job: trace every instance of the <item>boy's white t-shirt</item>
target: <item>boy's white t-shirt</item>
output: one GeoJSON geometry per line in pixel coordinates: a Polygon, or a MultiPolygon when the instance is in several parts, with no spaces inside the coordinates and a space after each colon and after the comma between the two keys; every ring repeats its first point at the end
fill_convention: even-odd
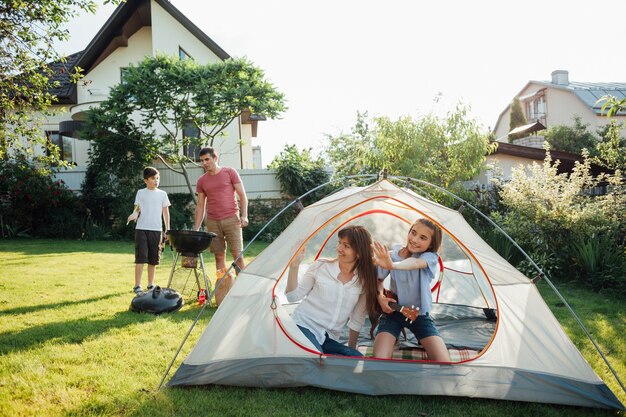
{"type": "Polygon", "coordinates": [[[136,229],[143,230],[162,231],[162,211],[164,207],[169,207],[171,204],[165,191],[158,189],[151,190],[147,188],[138,190],[134,204],[139,206],[140,210],[140,214],[137,220],[136,229]]]}

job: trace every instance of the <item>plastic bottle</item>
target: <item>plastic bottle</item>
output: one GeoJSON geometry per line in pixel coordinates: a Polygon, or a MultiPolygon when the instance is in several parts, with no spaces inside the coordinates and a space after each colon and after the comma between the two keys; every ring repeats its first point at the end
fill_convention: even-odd
{"type": "Polygon", "coordinates": [[[204,305],[206,301],[206,291],[203,287],[199,292],[198,299],[198,305],[204,305]]]}

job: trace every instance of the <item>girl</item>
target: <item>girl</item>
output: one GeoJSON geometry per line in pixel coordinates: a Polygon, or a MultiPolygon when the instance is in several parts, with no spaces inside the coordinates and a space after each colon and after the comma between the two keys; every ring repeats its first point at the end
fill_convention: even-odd
{"type": "Polygon", "coordinates": [[[302,300],[300,304],[291,316],[302,332],[321,353],[351,356],[363,356],[356,348],[359,332],[364,322],[367,310],[374,310],[376,305],[377,275],[372,256],[372,241],[369,233],[363,226],[348,226],[338,231],[337,259],[319,259],[312,264],[302,278],[298,279],[299,266],[304,256],[304,247],[296,256],[290,265],[286,290],[287,299],[291,302],[302,300]],[[346,323],[350,329],[348,347],[337,341],[346,323]]]}
{"type": "Polygon", "coordinates": [[[438,266],[438,253],[442,240],[442,230],[429,219],[421,218],[412,225],[409,231],[406,245],[395,244],[391,252],[378,242],[374,244],[374,258],[378,267],[378,302],[384,313],[380,319],[374,345],[374,357],[391,358],[395,344],[401,330],[405,327],[409,328],[426,351],[430,360],[449,363],[450,359],[446,346],[429,314],[432,304],[430,285],[438,266]],[[410,324],[401,313],[393,310],[389,305],[391,301],[407,307],[419,307],[419,316],[410,324]],[[391,273],[391,290],[397,294],[397,300],[385,297],[383,283],[384,278],[391,273]]]}

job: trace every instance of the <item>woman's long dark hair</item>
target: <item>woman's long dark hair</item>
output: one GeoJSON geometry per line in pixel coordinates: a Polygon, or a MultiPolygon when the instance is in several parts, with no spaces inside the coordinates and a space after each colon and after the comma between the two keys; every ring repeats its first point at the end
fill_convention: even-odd
{"type": "Polygon", "coordinates": [[[371,246],[372,242],[371,236],[367,229],[359,225],[352,225],[340,229],[338,233],[339,238],[346,238],[352,247],[356,251],[357,259],[352,269],[357,272],[359,282],[361,283],[366,295],[367,312],[371,315],[374,313],[378,304],[377,299],[377,270],[375,265],[372,260],[373,254],[371,246]]]}

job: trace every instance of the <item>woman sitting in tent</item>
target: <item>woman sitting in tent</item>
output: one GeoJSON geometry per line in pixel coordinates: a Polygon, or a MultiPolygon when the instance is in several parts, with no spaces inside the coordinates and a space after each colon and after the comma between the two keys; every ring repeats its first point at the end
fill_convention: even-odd
{"type": "Polygon", "coordinates": [[[441,228],[428,219],[420,218],[409,229],[406,245],[396,244],[390,252],[377,241],[374,245],[375,262],[378,266],[378,302],[384,314],[379,321],[374,344],[374,357],[391,358],[397,338],[404,327],[409,328],[424,348],[430,360],[450,363],[450,357],[446,346],[429,314],[432,305],[431,284],[438,266],[438,254],[442,240],[441,228]],[[399,311],[401,306],[419,307],[419,314],[415,321],[410,322],[399,311]],[[389,297],[385,295],[383,281],[391,273],[390,289],[394,294],[389,297]],[[391,308],[390,303],[395,303],[391,308]]]}
{"type": "Polygon", "coordinates": [[[303,333],[319,351],[324,353],[351,356],[363,356],[356,349],[358,336],[368,310],[373,310],[376,304],[377,273],[372,256],[372,241],[369,233],[363,226],[348,226],[338,231],[337,257],[333,259],[319,259],[312,264],[302,278],[298,279],[299,266],[304,256],[304,247],[296,256],[290,265],[286,290],[286,297],[291,302],[303,300],[291,316],[303,333]],[[347,323],[350,330],[348,346],[336,341],[347,323]]]}

